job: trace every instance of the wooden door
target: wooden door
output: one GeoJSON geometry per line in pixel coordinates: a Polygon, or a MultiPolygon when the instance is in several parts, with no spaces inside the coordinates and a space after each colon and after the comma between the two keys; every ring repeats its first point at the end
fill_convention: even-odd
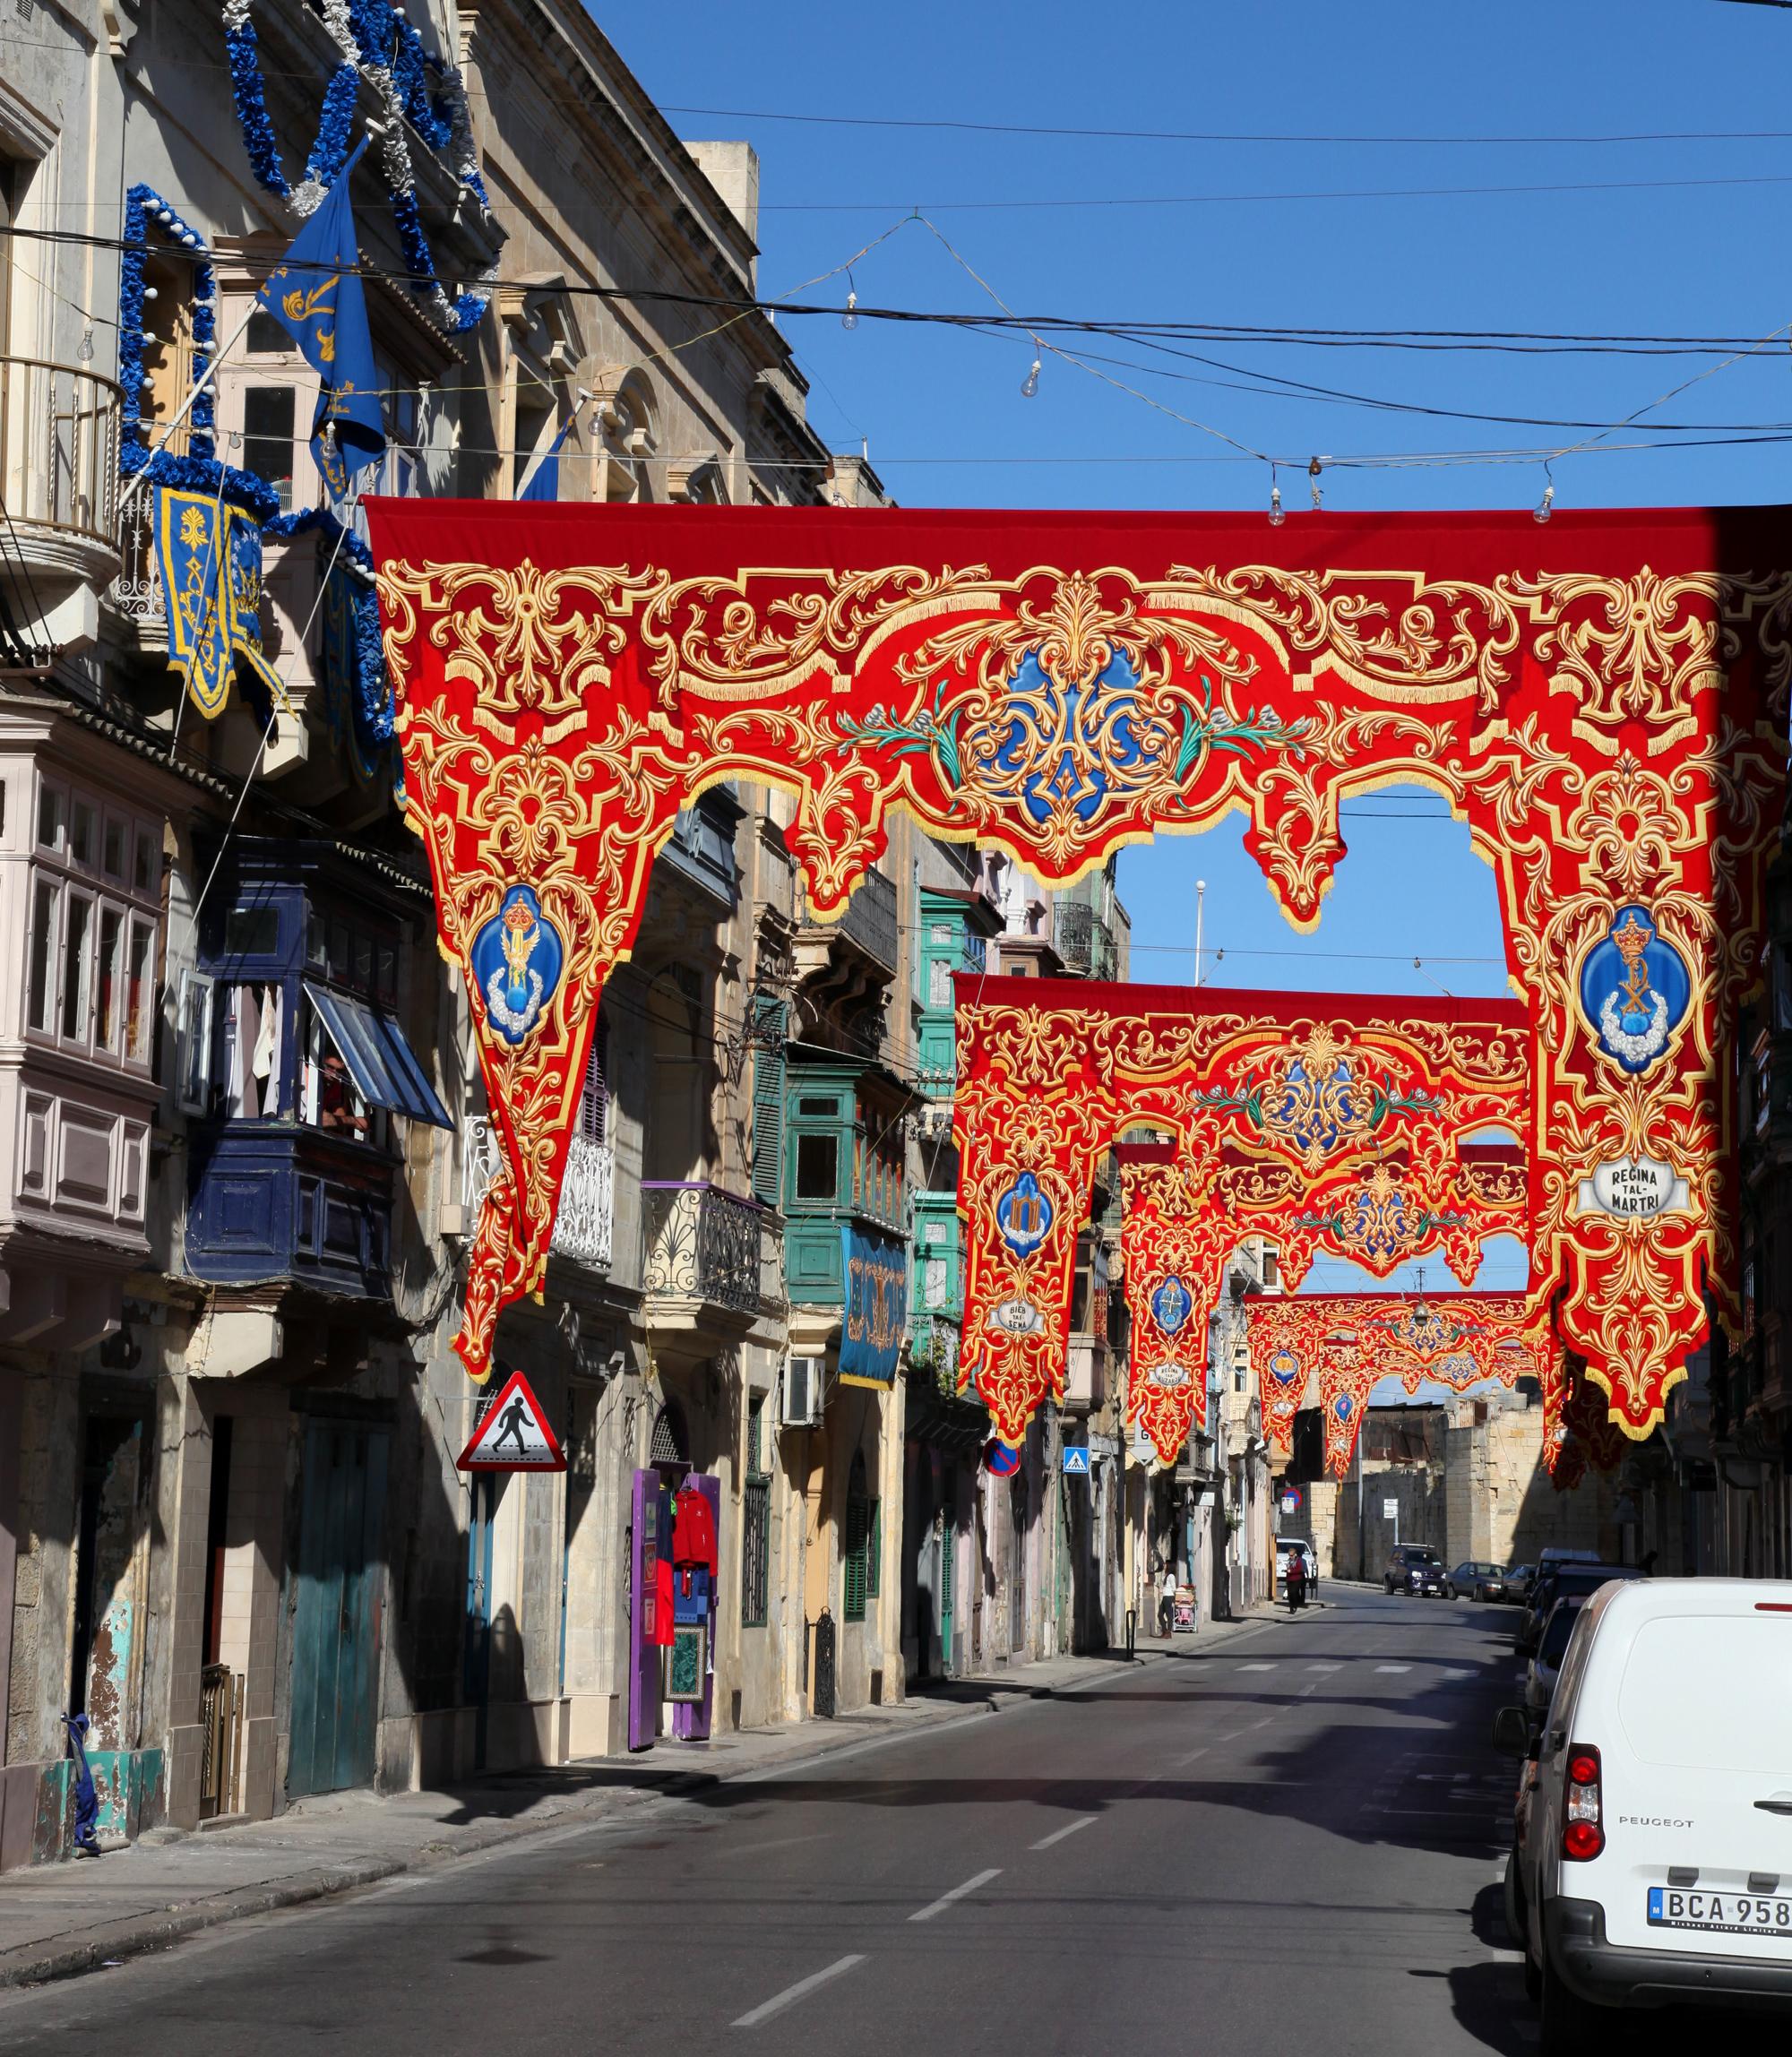
{"type": "Polygon", "coordinates": [[[294,1593],[291,1745],[287,1787],[291,1797],[370,1784],[374,1774],[383,1579],[383,1533],[389,1438],[387,1432],[358,1424],[311,1424],[306,1436],[300,1537],[294,1593]]]}

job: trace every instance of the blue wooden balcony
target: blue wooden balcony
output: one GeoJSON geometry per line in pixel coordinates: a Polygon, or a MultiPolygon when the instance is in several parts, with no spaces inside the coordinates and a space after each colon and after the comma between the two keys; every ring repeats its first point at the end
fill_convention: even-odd
{"type": "Polygon", "coordinates": [[[195,1149],[196,1165],[185,1239],[187,1271],[210,1283],[244,1285],[280,1282],[305,1284],[329,1294],[389,1300],[393,1163],[389,1152],[352,1138],[287,1122],[229,1121],[195,1149]]]}

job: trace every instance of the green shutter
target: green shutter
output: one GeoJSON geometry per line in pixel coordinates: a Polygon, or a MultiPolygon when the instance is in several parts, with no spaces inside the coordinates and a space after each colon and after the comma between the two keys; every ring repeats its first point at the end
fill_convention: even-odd
{"type": "Polygon", "coordinates": [[[881,1499],[871,1502],[868,1526],[867,1559],[866,1584],[867,1594],[874,1598],[880,1594],[882,1543],[881,1499]]]}
{"type": "Polygon", "coordinates": [[[866,1613],[867,1580],[867,1547],[869,1539],[871,1505],[865,1493],[865,1468],[862,1453],[854,1456],[846,1504],[842,1561],[842,1618],[847,1622],[864,1622],[866,1613]]]}
{"type": "Polygon", "coordinates": [[[771,1207],[781,1205],[785,1063],[786,1003],[773,996],[759,994],[753,996],[751,1027],[754,1036],[754,1119],[752,1157],[752,1185],[755,1199],[771,1207]]]}

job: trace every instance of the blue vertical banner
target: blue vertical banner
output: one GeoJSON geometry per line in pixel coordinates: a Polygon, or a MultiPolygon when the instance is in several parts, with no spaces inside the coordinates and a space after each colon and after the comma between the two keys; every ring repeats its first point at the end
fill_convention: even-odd
{"type": "Polygon", "coordinates": [[[264,703],[284,695],[278,678],[263,653],[259,617],[262,581],[262,537],[254,518],[213,492],[157,486],[154,490],[155,537],[163,589],[170,667],[184,671],[193,704],[206,719],[214,719],[225,709],[240,659],[246,667],[249,685],[264,703]]]}
{"type": "Polygon", "coordinates": [[[284,327],[323,383],[312,435],[313,457],[333,500],[348,494],[352,471],[378,461],[386,446],[380,378],[373,351],[349,192],[349,176],[366,142],[363,139],[256,297],[284,327]]]}
{"type": "Polygon", "coordinates": [[[839,1359],[839,1378],[843,1384],[887,1389],[893,1385],[908,1316],[908,1252],[901,1242],[849,1225],[841,1225],[845,1311],[839,1359]]]}

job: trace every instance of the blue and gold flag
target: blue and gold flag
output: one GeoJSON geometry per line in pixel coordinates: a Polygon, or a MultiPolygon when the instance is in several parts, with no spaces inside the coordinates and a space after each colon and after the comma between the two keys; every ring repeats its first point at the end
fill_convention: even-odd
{"type": "Polygon", "coordinates": [[[155,534],[164,595],[170,666],[184,670],[192,702],[210,720],[223,711],[240,660],[246,668],[246,684],[265,709],[285,695],[262,650],[259,617],[262,576],[262,536],[254,517],[211,493],[159,486],[155,490],[155,534]]]}
{"type": "Polygon", "coordinates": [[[385,447],[383,412],[358,265],[358,243],[349,190],[349,176],[366,142],[365,137],[256,297],[289,331],[300,352],[323,382],[310,442],[314,460],[332,499],[348,494],[351,472],[379,460],[385,447]]]}

